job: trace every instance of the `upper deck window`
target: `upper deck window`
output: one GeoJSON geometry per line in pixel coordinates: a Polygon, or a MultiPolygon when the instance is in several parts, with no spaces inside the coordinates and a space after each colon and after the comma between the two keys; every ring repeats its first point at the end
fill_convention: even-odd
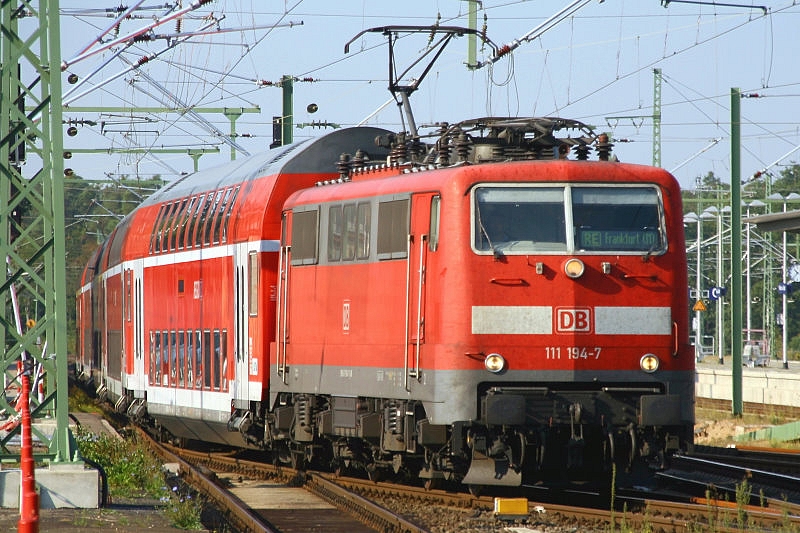
{"type": "Polygon", "coordinates": [[[663,213],[657,188],[647,186],[571,186],[489,186],[476,188],[474,192],[473,215],[473,247],[479,253],[523,254],[538,253],[659,253],[665,249],[663,213]]]}

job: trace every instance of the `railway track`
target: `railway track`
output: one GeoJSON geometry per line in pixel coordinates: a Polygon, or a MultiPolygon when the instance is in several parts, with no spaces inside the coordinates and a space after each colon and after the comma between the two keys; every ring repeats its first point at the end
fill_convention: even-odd
{"type": "Polygon", "coordinates": [[[709,522],[738,524],[742,527],[781,528],[780,530],[796,531],[800,529],[800,454],[789,450],[749,448],[740,449],[697,446],[693,455],[673,457],[671,469],[657,474],[667,486],[671,485],[682,492],[698,494],[692,500],[693,504],[706,506],[714,513],[706,513],[709,522]],[[734,515],[726,514],[724,510],[732,510],[734,515]]]}
{"type": "MultiPolygon", "coordinates": [[[[291,468],[273,465],[247,453],[200,451],[174,447],[153,441],[148,434],[140,430],[142,436],[165,462],[178,463],[184,480],[214,501],[237,530],[242,532],[345,531],[349,533],[368,531],[402,532],[445,531],[473,532],[502,531],[510,524],[494,515],[494,496],[474,496],[465,491],[431,489],[316,472],[301,472],[291,468]],[[303,488],[331,503],[324,512],[312,511],[314,522],[301,522],[302,514],[287,508],[267,510],[255,508],[230,490],[248,481],[303,488]],[[277,522],[280,514],[289,514],[294,523],[277,527],[269,518],[277,522]],[[328,509],[340,510],[339,519],[328,509]],[[331,523],[321,525],[323,518],[331,523]]],[[[756,465],[765,472],[787,473],[789,487],[800,487],[800,480],[789,476],[800,471],[800,453],[784,450],[767,450],[759,448],[721,448],[698,446],[690,464],[693,472],[703,470],[696,462],[720,463],[716,471],[728,474],[727,483],[731,490],[723,490],[724,483],[707,479],[690,483],[690,489],[683,479],[670,480],[671,489],[659,494],[649,491],[619,490],[615,499],[615,511],[591,501],[593,495],[523,488],[505,496],[525,496],[529,499],[527,516],[516,518],[516,523],[549,531],[566,531],[607,532],[609,528],[625,530],[742,532],[743,528],[800,532],[800,497],[762,498],[756,483],[761,483],[762,472],[753,470],[756,465]],[[748,502],[736,502],[735,487],[745,476],[754,488],[748,502]],[[680,482],[683,488],[675,491],[673,482],[680,482]]],[[[662,476],[680,478],[676,469],[662,476]]],[[[265,492],[265,486],[256,486],[257,492],[265,492]]]]}
{"type": "MultiPolygon", "coordinates": [[[[240,531],[266,532],[317,531],[346,531],[350,533],[365,531],[407,532],[444,531],[502,531],[510,523],[494,515],[494,496],[473,496],[468,493],[408,486],[313,472],[303,472],[262,462],[245,459],[235,454],[202,452],[157,445],[167,461],[179,463],[187,481],[212,498],[240,531]],[[235,496],[234,486],[243,484],[243,478],[255,483],[267,481],[274,486],[300,486],[328,502],[339,511],[339,515],[328,510],[313,512],[315,523],[304,522],[298,510],[253,509],[253,505],[235,496]],[[322,519],[330,519],[331,523],[321,524],[322,519]]],[[[576,506],[576,496],[554,493],[538,500],[529,499],[527,515],[516,517],[517,524],[553,530],[608,531],[609,527],[634,530],[734,532],[749,528],[789,531],[800,531],[800,505],[784,500],[759,501],[758,495],[751,497],[748,503],[737,502],[735,496],[726,495],[725,491],[707,492],[705,497],[674,496],[676,501],[667,501],[622,490],[615,502],[615,509],[576,506]]],[[[262,496],[267,492],[265,486],[257,486],[262,496]]]]}
{"type": "Polygon", "coordinates": [[[753,469],[758,469],[797,477],[800,476],[800,450],[756,447],[747,446],[725,447],[702,446],[696,445],[692,456],[753,469]]]}
{"type": "Polygon", "coordinates": [[[190,451],[159,443],[145,436],[151,448],[166,461],[178,464],[184,480],[211,499],[239,531],[259,533],[284,533],[316,531],[352,533],[383,532],[421,533],[427,530],[407,520],[322,476],[303,473],[293,469],[259,462],[243,460],[231,454],[190,451]],[[325,501],[328,505],[323,505],[310,497],[297,496],[298,491],[304,491],[325,501]],[[251,490],[243,489],[244,484],[249,484],[251,490]]]}

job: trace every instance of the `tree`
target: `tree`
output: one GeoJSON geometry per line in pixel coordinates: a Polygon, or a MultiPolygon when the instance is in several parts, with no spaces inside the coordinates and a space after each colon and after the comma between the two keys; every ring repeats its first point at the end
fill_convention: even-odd
{"type": "MultiPolygon", "coordinates": [[[[91,256],[110,234],[122,218],[132,211],[146,198],[166,183],[158,177],[144,181],[132,179],[124,179],[111,182],[105,181],[86,180],[79,177],[74,177],[66,180],[64,189],[65,205],[65,234],[67,245],[66,270],[66,283],[68,296],[77,294],[83,271],[91,256]]],[[[76,316],[76,307],[67,305],[68,331],[68,348],[74,353],[75,348],[76,316]]]]}

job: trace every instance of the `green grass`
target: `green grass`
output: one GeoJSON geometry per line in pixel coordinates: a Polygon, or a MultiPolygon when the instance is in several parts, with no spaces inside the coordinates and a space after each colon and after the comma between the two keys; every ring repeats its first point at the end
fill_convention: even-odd
{"type": "Polygon", "coordinates": [[[99,463],[106,472],[111,496],[140,497],[160,497],[164,483],[164,479],[160,461],[153,456],[135,434],[122,438],[104,434],[99,436],[79,429],[76,438],[81,455],[85,458],[99,463]]]}
{"type": "Polygon", "coordinates": [[[161,463],[147,448],[145,444],[134,434],[121,438],[109,435],[95,435],[79,429],[76,438],[81,455],[86,459],[94,461],[102,466],[107,475],[110,497],[141,498],[150,498],[157,499],[164,514],[177,529],[194,530],[204,529],[201,519],[204,503],[191,491],[174,479],[170,483],[166,482],[166,475],[161,463]]]}
{"type": "Polygon", "coordinates": [[[102,409],[97,404],[95,400],[90,397],[84,389],[76,386],[70,386],[69,389],[68,404],[70,413],[82,412],[102,414],[102,409]]]}

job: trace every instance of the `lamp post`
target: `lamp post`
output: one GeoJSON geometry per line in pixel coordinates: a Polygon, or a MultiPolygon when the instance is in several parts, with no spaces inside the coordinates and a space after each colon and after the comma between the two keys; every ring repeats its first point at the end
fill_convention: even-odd
{"type": "MultiPolygon", "coordinates": [[[[782,231],[782,250],[781,283],[782,309],[781,313],[782,321],[782,365],[784,369],[788,369],[788,359],[787,355],[788,337],[788,309],[787,294],[789,291],[789,286],[787,282],[787,236],[786,231],[782,231]]],[[[767,199],[775,201],[782,201],[783,212],[787,212],[787,201],[795,201],[800,199],[800,194],[792,192],[785,197],[777,193],[768,196],[767,199]]]]}
{"type": "MultiPolygon", "coordinates": [[[[724,286],[723,249],[723,217],[725,213],[730,213],[730,206],[725,206],[721,210],[714,206],[710,206],[704,210],[700,218],[708,218],[712,217],[716,218],[717,224],[717,287],[721,288],[724,286]]],[[[718,361],[720,365],[724,364],[724,314],[723,296],[721,293],[716,295],[717,307],[717,345],[718,361]]]]}
{"type": "MultiPolygon", "coordinates": [[[[689,212],[684,217],[684,224],[696,223],[696,281],[695,285],[696,297],[698,301],[702,298],[701,287],[701,260],[702,220],[700,216],[693,212],[689,212]]],[[[695,340],[695,358],[696,362],[700,362],[702,353],[701,351],[702,331],[701,311],[696,309],[694,318],[695,340]]]]}
{"type": "MultiPolygon", "coordinates": [[[[746,309],[746,327],[747,341],[751,341],[752,319],[751,275],[752,253],[751,246],[751,223],[746,222],[746,245],[745,249],[746,265],[746,309]]],[[[750,209],[765,207],[765,203],[759,200],[754,200],[748,204],[744,204],[746,207],[746,216],[748,219],[751,215],[750,209]]]]}

